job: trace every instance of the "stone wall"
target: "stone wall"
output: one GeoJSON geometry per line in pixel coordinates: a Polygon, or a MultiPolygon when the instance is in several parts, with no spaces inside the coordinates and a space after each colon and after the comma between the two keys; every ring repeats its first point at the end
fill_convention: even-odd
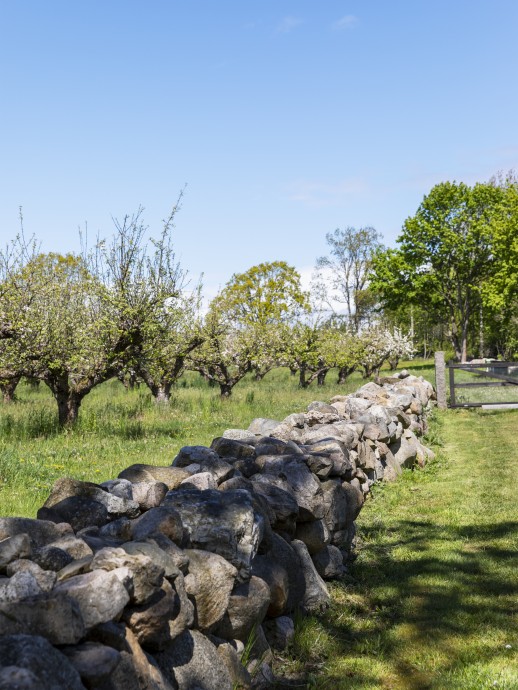
{"type": "Polygon", "coordinates": [[[281,422],[256,418],[247,430],[228,430],[209,447],[184,447],[170,466],[131,465],[115,479],[98,485],[65,478],[57,481],[36,519],[0,518],[0,688],[132,690],[189,689],[219,690],[272,684],[272,650],[285,648],[294,633],[293,614],[325,607],[330,597],[324,580],[344,575],[354,558],[355,520],[374,481],[395,479],[403,467],[423,464],[432,453],[420,443],[434,391],[430,384],[404,372],[397,377],[365,385],[353,395],[336,397],[328,404],[314,401],[305,413],[292,414],[281,422]]]}

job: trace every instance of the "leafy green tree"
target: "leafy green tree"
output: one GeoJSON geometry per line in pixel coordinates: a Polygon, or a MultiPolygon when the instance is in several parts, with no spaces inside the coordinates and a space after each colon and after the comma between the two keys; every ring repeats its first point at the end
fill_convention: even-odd
{"type": "Polygon", "coordinates": [[[188,355],[203,343],[201,320],[199,311],[200,291],[198,286],[192,293],[181,293],[178,297],[167,300],[162,309],[145,327],[142,345],[133,366],[134,374],[141,378],[151,391],[157,403],[169,403],[171,388],[184,372],[188,355]]]}
{"type": "Polygon", "coordinates": [[[495,271],[494,257],[492,251],[492,224],[502,200],[502,191],[492,184],[476,184],[472,188],[462,183],[446,182],[435,186],[423,200],[415,215],[405,221],[402,232],[398,240],[399,248],[378,252],[374,259],[372,285],[384,304],[390,308],[395,308],[404,303],[416,303],[442,314],[449,325],[449,337],[457,358],[463,362],[467,359],[469,328],[473,317],[478,314],[483,284],[495,271]]]}
{"type": "Polygon", "coordinates": [[[288,337],[287,324],[298,315],[308,310],[308,295],[301,289],[299,273],[285,262],[275,261],[254,266],[244,273],[234,274],[222,291],[211,303],[205,322],[203,334],[205,342],[190,358],[190,367],[199,372],[207,379],[220,386],[221,395],[227,398],[231,393],[232,389],[247,373],[254,371],[257,378],[262,378],[270,369],[279,364],[288,337]]]}
{"type": "Polygon", "coordinates": [[[188,355],[188,368],[198,372],[203,375],[205,379],[220,387],[221,398],[228,398],[232,393],[234,386],[248,373],[252,370],[253,363],[260,354],[262,342],[256,339],[255,330],[249,327],[239,327],[229,317],[229,308],[226,303],[224,294],[220,294],[212,302],[206,317],[202,333],[203,344],[188,355]]]}
{"type": "Polygon", "coordinates": [[[83,398],[95,386],[116,374],[120,349],[120,334],[111,314],[106,310],[105,290],[88,271],[83,261],[74,255],[42,254],[29,261],[16,278],[20,285],[26,279],[31,282],[32,298],[23,311],[23,319],[18,320],[16,335],[5,344],[2,350],[5,365],[14,372],[39,379],[50,388],[57,402],[59,422],[62,426],[75,422],[83,398]]]}

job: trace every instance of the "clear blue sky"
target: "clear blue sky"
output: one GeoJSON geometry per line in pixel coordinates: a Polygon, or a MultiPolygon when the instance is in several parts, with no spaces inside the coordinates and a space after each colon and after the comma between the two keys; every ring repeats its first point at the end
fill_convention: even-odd
{"type": "Polygon", "coordinates": [[[79,227],[87,221],[90,234],[111,234],[111,216],[121,217],[142,205],[151,231],[156,233],[185,182],[188,186],[177,221],[176,248],[183,265],[193,276],[203,272],[209,293],[233,274],[262,261],[285,260],[307,273],[318,256],[326,252],[325,233],[347,225],[374,225],[392,245],[403,223],[434,184],[444,180],[483,181],[501,169],[518,168],[517,42],[518,4],[515,0],[378,0],[349,2],[333,0],[91,0],[87,2],[48,0],[3,0],[0,4],[0,238],[3,244],[18,231],[18,207],[23,206],[26,234],[35,233],[46,251],[77,251],[79,227]]]}

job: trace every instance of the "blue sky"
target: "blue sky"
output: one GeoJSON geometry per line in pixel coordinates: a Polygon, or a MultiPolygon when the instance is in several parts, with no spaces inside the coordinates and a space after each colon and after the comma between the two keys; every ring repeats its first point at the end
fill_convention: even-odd
{"type": "Polygon", "coordinates": [[[446,180],[484,181],[497,171],[518,168],[517,56],[518,12],[517,0],[409,0],[348,2],[333,0],[183,0],[92,0],[88,2],[0,0],[0,238],[3,245],[18,231],[18,209],[22,205],[26,234],[35,233],[45,251],[77,251],[79,227],[88,222],[89,234],[111,235],[112,216],[121,217],[143,205],[151,234],[157,233],[183,185],[188,184],[176,225],[176,247],[183,266],[194,276],[204,272],[207,292],[212,293],[235,273],[263,261],[286,260],[308,276],[317,256],[326,253],[325,233],[338,227],[372,225],[393,245],[405,218],[414,214],[422,198],[435,183],[446,180]]]}

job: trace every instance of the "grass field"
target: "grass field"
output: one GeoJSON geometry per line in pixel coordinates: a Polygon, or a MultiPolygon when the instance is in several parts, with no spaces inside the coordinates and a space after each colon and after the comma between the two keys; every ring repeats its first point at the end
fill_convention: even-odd
{"type": "MultiPolygon", "coordinates": [[[[351,578],[331,586],[333,603],[327,614],[298,621],[296,641],[290,656],[280,660],[279,669],[301,679],[300,687],[335,689],[397,689],[478,690],[484,688],[518,689],[517,633],[518,593],[516,482],[518,462],[515,437],[518,426],[518,410],[494,412],[460,410],[444,412],[432,421],[429,440],[439,452],[436,460],[421,471],[405,471],[399,482],[378,487],[362,511],[358,523],[362,547],[351,578]]],[[[335,385],[336,376],[332,371],[324,387],[302,391],[286,369],[271,372],[260,384],[248,379],[238,384],[231,399],[225,401],[198,376],[189,374],[178,384],[170,406],[156,406],[145,388],[128,392],[117,381],[102,385],[85,399],[76,428],[63,431],[57,427],[55,403],[45,388],[19,387],[17,404],[0,406],[0,514],[33,516],[57,477],[68,476],[99,482],[116,476],[121,469],[135,462],[170,464],[180,447],[193,444],[208,444],[226,428],[246,428],[254,416],[280,418],[303,409],[310,401],[356,390],[364,381],[356,374],[343,386],[335,385]]],[[[432,365],[428,362],[405,363],[412,372],[433,381],[432,365]]]]}
{"type": "Polygon", "coordinates": [[[302,411],[309,402],[316,399],[326,401],[335,394],[352,392],[365,382],[356,373],[342,386],[336,385],[336,372],[330,373],[324,386],[301,390],[287,370],[271,371],[260,383],[248,378],[238,384],[229,400],[221,400],[218,389],[210,388],[200,376],[188,372],[175,389],[170,406],[157,406],[145,386],[129,392],[117,381],[110,381],[96,388],[85,399],[81,408],[78,423],[73,429],[60,430],[57,424],[57,406],[45,385],[35,389],[23,383],[17,389],[18,402],[7,405],[0,403],[0,515],[34,516],[47,497],[53,482],[62,475],[97,482],[116,477],[122,469],[136,462],[169,465],[181,447],[187,445],[208,445],[227,428],[246,428],[254,417],[268,417],[281,419],[295,411],[302,411]]]}
{"type": "Polygon", "coordinates": [[[437,459],[422,471],[405,471],[401,481],[378,487],[358,518],[362,546],[351,579],[332,586],[333,605],[325,615],[300,622],[292,657],[286,667],[293,673],[309,674],[309,687],[333,689],[395,689],[480,690],[484,688],[518,689],[518,515],[516,497],[518,466],[516,435],[518,428],[518,410],[491,412],[476,410],[444,411],[431,425],[436,443],[443,437],[437,459]]]}

